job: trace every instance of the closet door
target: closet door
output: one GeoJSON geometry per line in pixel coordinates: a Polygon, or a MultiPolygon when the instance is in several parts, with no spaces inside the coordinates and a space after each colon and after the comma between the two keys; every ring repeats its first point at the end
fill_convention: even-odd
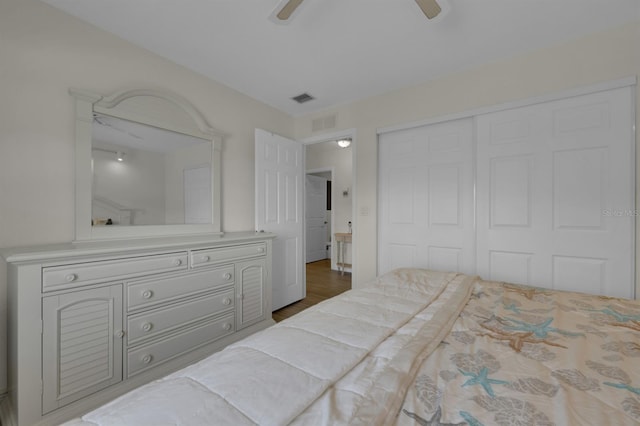
{"type": "Polygon", "coordinates": [[[473,124],[471,119],[464,119],[384,134],[379,138],[379,185],[378,274],[383,273],[398,267],[419,267],[446,271],[475,272],[475,251],[473,191],[473,124]]]}
{"type": "Polygon", "coordinates": [[[634,239],[634,169],[632,100],[630,87],[477,116],[477,258],[478,274],[484,278],[568,290],[623,297],[633,297],[634,239]]]}

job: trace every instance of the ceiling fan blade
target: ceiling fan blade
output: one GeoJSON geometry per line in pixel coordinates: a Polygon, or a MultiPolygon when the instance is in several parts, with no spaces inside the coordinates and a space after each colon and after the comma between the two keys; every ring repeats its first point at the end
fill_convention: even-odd
{"type": "Polygon", "coordinates": [[[288,20],[297,8],[299,7],[303,0],[289,0],[279,11],[276,15],[277,19],[284,21],[288,20]]]}
{"type": "Polygon", "coordinates": [[[415,0],[418,5],[428,19],[432,19],[436,17],[442,10],[439,4],[434,0],[415,0]]]}

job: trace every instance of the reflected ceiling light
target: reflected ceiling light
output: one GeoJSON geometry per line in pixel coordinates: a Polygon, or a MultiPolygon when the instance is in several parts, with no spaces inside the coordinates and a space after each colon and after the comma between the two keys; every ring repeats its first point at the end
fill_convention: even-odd
{"type": "Polygon", "coordinates": [[[125,152],[121,151],[117,151],[100,148],[96,147],[92,147],[92,151],[107,152],[105,153],[115,154],[116,158],[118,162],[123,162],[124,160],[125,152]]]}
{"type": "Polygon", "coordinates": [[[350,138],[347,138],[336,141],[341,148],[345,148],[349,147],[352,141],[352,139],[350,138]]]}

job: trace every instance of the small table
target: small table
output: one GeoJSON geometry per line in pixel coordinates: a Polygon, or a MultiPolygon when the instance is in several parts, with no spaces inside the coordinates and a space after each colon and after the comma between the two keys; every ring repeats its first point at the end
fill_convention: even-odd
{"type": "Polygon", "coordinates": [[[352,243],[352,233],[334,233],[337,244],[337,263],[338,269],[344,276],[345,267],[351,267],[352,265],[345,262],[346,248],[345,243],[352,243]]]}

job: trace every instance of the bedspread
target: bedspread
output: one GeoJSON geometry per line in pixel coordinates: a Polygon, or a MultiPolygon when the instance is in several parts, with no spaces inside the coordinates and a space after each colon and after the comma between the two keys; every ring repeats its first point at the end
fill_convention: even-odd
{"type": "Polygon", "coordinates": [[[422,365],[410,387],[397,421],[398,425],[430,424],[507,425],[628,425],[640,423],[640,302],[565,292],[558,292],[493,282],[477,281],[468,304],[446,338],[422,365]]]}
{"type": "Polygon", "coordinates": [[[393,420],[400,407],[404,393],[421,363],[445,336],[467,301],[475,278],[460,274],[406,269],[392,272],[380,278],[370,287],[350,291],[319,304],[287,320],[236,343],[200,362],[135,390],[69,423],[75,425],[284,425],[292,422],[298,424],[385,424],[393,420]],[[328,405],[331,411],[323,413],[328,405]]]}

